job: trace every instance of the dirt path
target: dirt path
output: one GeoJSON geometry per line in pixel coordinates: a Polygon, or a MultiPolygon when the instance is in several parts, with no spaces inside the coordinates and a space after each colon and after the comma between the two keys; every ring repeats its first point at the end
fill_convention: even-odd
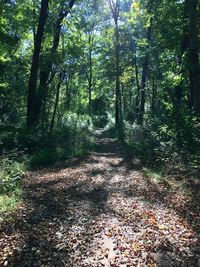
{"type": "Polygon", "coordinates": [[[0,237],[1,256],[0,261],[1,266],[32,267],[37,266],[52,267],[56,266],[77,267],[85,266],[90,267],[101,266],[112,267],[150,266],[148,267],[162,266],[193,267],[200,266],[199,232],[199,209],[191,194],[186,194],[177,188],[172,187],[173,179],[171,183],[155,184],[145,177],[139,167],[130,162],[127,164],[116,140],[102,138],[101,132],[97,132],[97,149],[85,161],[70,161],[64,166],[29,172],[24,182],[25,196],[24,194],[25,204],[19,212],[18,218],[13,225],[4,229],[0,237]]]}

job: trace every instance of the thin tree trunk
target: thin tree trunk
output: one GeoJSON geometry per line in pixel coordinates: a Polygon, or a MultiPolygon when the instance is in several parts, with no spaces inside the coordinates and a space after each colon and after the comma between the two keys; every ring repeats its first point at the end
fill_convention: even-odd
{"type": "Polygon", "coordinates": [[[122,101],[121,105],[122,107],[123,105],[123,110],[121,106],[121,109],[121,110],[123,114],[123,116],[127,113],[128,105],[127,100],[126,102],[125,90],[124,83],[121,83],[121,89],[122,87],[121,94],[121,103],[122,101]]]}
{"type": "Polygon", "coordinates": [[[60,73],[59,81],[57,85],[57,88],[55,102],[54,106],[53,115],[51,121],[50,128],[50,132],[51,134],[54,126],[55,118],[58,106],[59,101],[60,89],[63,79],[62,75],[64,74],[60,73]]]}
{"type": "Polygon", "coordinates": [[[138,121],[140,110],[140,90],[139,75],[137,61],[137,57],[135,53],[135,71],[136,83],[137,87],[136,100],[136,113],[137,119],[138,121]]]}
{"type": "Polygon", "coordinates": [[[27,127],[30,128],[34,126],[37,122],[38,118],[37,113],[38,115],[38,100],[36,90],[37,92],[37,78],[39,63],[40,54],[42,42],[43,32],[44,34],[44,29],[47,17],[48,5],[49,0],[42,0],[41,5],[39,20],[37,31],[35,38],[34,49],[30,76],[28,86],[28,95],[27,116],[27,127]]]}
{"type": "Polygon", "coordinates": [[[70,110],[71,98],[70,82],[70,78],[66,83],[66,110],[69,111],[70,110]]]}
{"type": "Polygon", "coordinates": [[[143,124],[144,115],[145,111],[146,94],[146,86],[148,70],[148,64],[149,64],[148,60],[148,56],[146,54],[145,59],[143,65],[141,85],[140,98],[140,103],[139,114],[139,118],[138,122],[139,124],[143,124]]]}
{"type": "Polygon", "coordinates": [[[92,81],[93,77],[92,68],[92,37],[90,32],[89,35],[89,77],[88,84],[89,100],[89,114],[91,114],[91,110],[92,96],[92,81]]]}
{"type": "Polygon", "coordinates": [[[119,27],[118,23],[119,17],[120,4],[120,0],[116,0],[116,2],[115,2],[112,0],[108,0],[113,17],[115,25],[115,73],[116,79],[115,98],[115,121],[116,127],[119,131],[119,135],[121,135],[120,133],[121,129],[120,131],[122,121],[121,112],[121,108],[120,101],[121,103],[120,96],[120,60],[119,41],[119,27]]]}
{"type": "Polygon", "coordinates": [[[118,127],[120,126],[121,118],[121,114],[120,95],[120,76],[119,59],[119,32],[118,23],[116,23],[115,35],[116,35],[116,49],[115,53],[116,59],[116,115],[116,126],[118,127]]]}
{"type": "MultiPolygon", "coordinates": [[[[145,110],[146,94],[146,85],[148,72],[149,64],[149,51],[147,51],[144,60],[142,70],[141,88],[140,103],[140,110],[139,115],[138,124],[143,124],[145,110]]],[[[147,30],[147,39],[148,45],[150,44],[152,37],[153,22],[153,18],[151,18],[150,21],[150,25],[147,30]]]]}
{"type": "Polygon", "coordinates": [[[157,94],[157,90],[154,78],[153,76],[152,85],[152,94],[151,109],[152,117],[154,118],[156,111],[156,106],[157,108],[156,102],[157,94]]]}

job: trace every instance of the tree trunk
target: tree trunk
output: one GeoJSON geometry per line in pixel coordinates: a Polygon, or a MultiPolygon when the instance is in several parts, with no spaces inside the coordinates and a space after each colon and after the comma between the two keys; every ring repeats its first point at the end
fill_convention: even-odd
{"type": "Polygon", "coordinates": [[[195,114],[199,114],[200,116],[200,66],[199,62],[198,43],[198,1],[196,0],[185,0],[187,7],[188,5],[189,21],[189,43],[188,58],[189,68],[190,90],[190,107],[194,110],[195,114]]]}
{"type": "Polygon", "coordinates": [[[71,90],[70,85],[70,80],[69,78],[66,82],[66,99],[65,106],[66,104],[65,108],[67,112],[68,111],[70,110],[71,102],[71,92],[70,88],[71,90]]]}
{"type": "Polygon", "coordinates": [[[47,93],[47,89],[52,68],[54,61],[55,55],[59,45],[61,32],[63,19],[67,16],[70,10],[73,6],[75,2],[75,0],[71,0],[69,4],[69,9],[65,11],[61,11],[56,22],[55,31],[54,35],[53,42],[50,53],[49,58],[49,60],[45,69],[40,72],[40,82],[39,89],[40,101],[38,104],[39,108],[38,109],[38,116],[41,114],[42,106],[43,105],[45,111],[46,99],[47,93]]]}
{"type": "Polygon", "coordinates": [[[51,121],[50,128],[50,132],[51,134],[54,126],[55,118],[58,106],[60,92],[60,88],[63,80],[62,73],[60,73],[59,82],[58,80],[56,95],[54,107],[53,114],[51,121]]]}
{"type": "Polygon", "coordinates": [[[140,91],[139,74],[137,60],[137,54],[136,50],[132,52],[134,53],[134,55],[132,59],[132,63],[134,68],[134,72],[133,76],[135,77],[136,87],[137,89],[135,101],[135,105],[136,117],[137,121],[138,121],[140,109],[140,91]]]}
{"type": "Polygon", "coordinates": [[[151,79],[153,79],[152,82],[152,94],[151,109],[152,116],[154,119],[157,109],[157,104],[156,102],[157,98],[156,100],[157,96],[157,89],[154,77],[151,79]]]}
{"type": "Polygon", "coordinates": [[[91,114],[91,110],[92,96],[92,81],[93,77],[92,68],[92,37],[90,32],[89,35],[89,70],[88,85],[89,101],[89,114],[91,114]]]}
{"type": "Polygon", "coordinates": [[[120,70],[119,63],[120,61],[119,56],[119,32],[118,23],[116,23],[115,33],[116,43],[115,51],[116,61],[116,104],[115,102],[116,108],[116,115],[115,113],[116,126],[118,127],[120,126],[121,118],[121,114],[120,95],[120,70]]]}
{"type": "Polygon", "coordinates": [[[42,0],[41,5],[39,20],[37,31],[35,38],[34,49],[30,76],[28,86],[28,95],[27,116],[27,127],[30,128],[36,125],[38,118],[38,107],[37,86],[37,78],[39,63],[40,54],[42,42],[43,32],[44,34],[44,29],[47,17],[48,5],[49,0],[42,0]]]}
{"type": "MultiPolygon", "coordinates": [[[[146,94],[146,85],[148,72],[149,62],[149,51],[147,51],[145,56],[144,59],[142,70],[141,88],[140,101],[140,109],[139,113],[138,124],[143,124],[145,110],[146,94]]],[[[150,21],[150,25],[147,30],[147,39],[148,45],[150,44],[152,37],[153,22],[153,18],[151,18],[150,21]]]]}
{"type": "Polygon", "coordinates": [[[119,52],[120,54],[119,47],[119,27],[118,22],[119,18],[120,0],[116,0],[116,2],[115,2],[112,0],[108,0],[113,17],[115,25],[115,76],[116,80],[115,97],[115,120],[116,128],[120,131],[122,121],[121,112],[121,108],[120,101],[121,103],[120,90],[120,57],[119,52]]]}

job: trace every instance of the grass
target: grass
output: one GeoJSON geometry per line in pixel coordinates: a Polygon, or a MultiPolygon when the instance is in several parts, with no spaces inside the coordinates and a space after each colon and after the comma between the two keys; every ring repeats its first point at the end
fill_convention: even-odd
{"type": "Polygon", "coordinates": [[[8,195],[9,194],[1,194],[0,197],[0,222],[4,221],[9,218],[10,218],[12,213],[16,211],[19,206],[22,202],[21,198],[22,192],[23,191],[19,188],[16,188],[15,191],[8,195]]]}
{"type": "Polygon", "coordinates": [[[157,183],[163,182],[165,178],[164,177],[163,173],[159,171],[156,171],[152,169],[145,167],[142,168],[143,172],[147,178],[149,178],[152,182],[157,183]]]}

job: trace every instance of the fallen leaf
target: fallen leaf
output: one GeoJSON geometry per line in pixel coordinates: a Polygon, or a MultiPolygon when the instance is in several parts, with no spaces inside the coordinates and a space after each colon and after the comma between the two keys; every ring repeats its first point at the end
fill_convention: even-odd
{"type": "Polygon", "coordinates": [[[133,251],[136,252],[140,251],[141,249],[139,244],[137,243],[133,243],[132,246],[133,251]]]}
{"type": "Polygon", "coordinates": [[[164,224],[160,224],[162,225],[159,225],[159,229],[162,230],[166,230],[167,228],[164,224]]]}

